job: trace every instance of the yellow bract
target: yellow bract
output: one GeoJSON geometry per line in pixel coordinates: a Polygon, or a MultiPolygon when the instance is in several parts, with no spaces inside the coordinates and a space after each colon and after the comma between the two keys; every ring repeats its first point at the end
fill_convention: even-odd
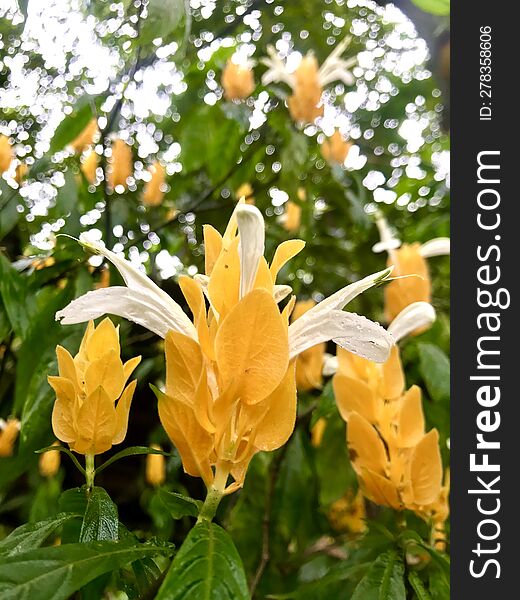
{"type": "Polygon", "coordinates": [[[447,491],[442,485],[442,464],[437,430],[433,429],[426,434],[420,388],[413,386],[404,393],[404,378],[397,346],[395,346],[388,361],[380,365],[338,349],[338,370],[333,379],[333,388],[340,415],[348,422],[347,439],[351,461],[360,481],[361,488],[366,496],[377,504],[386,505],[398,510],[409,509],[426,519],[431,519],[435,522],[443,522],[448,515],[447,491]]]}
{"type": "Polygon", "coordinates": [[[251,184],[246,182],[240,185],[235,192],[236,198],[240,200],[244,197],[245,203],[253,205],[255,204],[255,199],[253,195],[254,192],[251,184]]]}
{"type": "Polygon", "coordinates": [[[165,178],[165,168],[157,161],[155,161],[148,170],[150,174],[151,178],[146,184],[143,191],[142,202],[147,206],[153,207],[161,204],[164,196],[165,178]]]}
{"type": "Polygon", "coordinates": [[[97,169],[99,162],[99,157],[96,152],[92,149],[90,149],[85,157],[80,167],[83,174],[87,180],[91,184],[95,184],[97,179],[96,174],[97,169]]]}
{"type": "Polygon", "coordinates": [[[248,97],[254,92],[255,86],[254,75],[252,70],[246,66],[235,64],[230,58],[227,62],[222,74],[221,84],[224,90],[224,96],[229,100],[240,100],[248,97]]]}
{"type": "Polygon", "coordinates": [[[296,122],[311,123],[318,117],[323,115],[324,110],[322,105],[318,106],[320,102],[322,93],[322,87],[319,80],[319,69],[317,59],[312,55],[307,55],[302,60],[294,74],[295,78],[295,84],[293,89],[293,93],[288,99],[288,103],[289,111],[292,117],[296,122]]]}
{"type": "Polygon", "coordinates": [[[0,175],[9,169],[11,162],[14,157],[14,154],[8,137],[4,135],[0,135],[0,175]]]}
{"type": "MultiPolygon", "coordinates": [[[[421,255],[419,242],[412,244],[404,244],[398,249],[393,251],[391,259],[389,259],[388,264],[394,264],[393,277],[399,277],[411,275],[416,276],[395,279],[385,286],[385,309],[386,319],[390,322],[405,308],[412,303],[420,301],[431,302],[431,284],[428,266],[425,260],[421,255]]],[[[425,328],[419,328],[412,333],[416,334],[421,333],[425,328]]]]}
{"type": "Polygon", "coordinates": [[[352,489],[349,489],[346,494],[331,505],[327,517],[333,529],[339,532],[349,532],[354,534],[358,534],[364,532],[366,528],[366,513],[364,495],[359,490],[355,495],[352,489]]]}
{"type": "Polygon", "coordinates": [[[14,446],[20,430],[20,421],[15,418],[9,418],[6,423],[0,420],[0,457],[8,457],[13,454],[14,446]]]}
{"type": "MultiPolygon", "coordinates": [[[[148,454],[146,458],[146,470],[145,474],[147,483],[155,487],[162,485],[164,483],[166,476],[166,471],[165,456],[161,454],[148,454]]],[[[150,447],[156,450],[163,450],[158,444],[152,444],[150,447]]]]}
{"type": "Polygon", "coordinates": [[[300,205],[290,200],[285,204],[285,213],[282,218],[282,225],[287,231],[291,232],[295,232],[299,230],[301,222],[301,214],[302,210],[300,205]]]}
{"type": "Polygon", "coordinates": [[[294,428],[296,413],[296,390],[294,361],[289,361],[288,324],[287,313],[281,313],[274,298],[276,276],[282,266],[303,248],[304,243],[297,240],[286,242],[279,247],[270,267],[262,256],[251,290],[241,296],[241,267],[236,217],[232,217],[223,237],[211,226],[204,226],[206,274],[195,279],[180,277],[180,286],[192,313],[198,341],[172,330],[166,335],[166,393],[158,392],[160,419],[166,431],[181,455],[185,471],[204,480],[207,485],[227,494],[242,486],[249,462],[256,452],[274,450],[286,442],[294,428]],[[235,480],[227,484],[229,474],[235,480]]]}
{"type": "MultiPolygon", "coordinates": [[[[322,382],[322,372],[324,356],[326,347],[326,343],[321,343],[306,350],[299,355],[296,360],[296,382],[298,391],[306,391],[317,388],[321,388],[322,382]]],[[[317,304],[313,300],[297,301],[292,313],[292,321],[296,320],[317,304]]]]}
{"type": "Polygon", "coordinates": [[[140,357],[133,358],[123,364],[120,358],[119,331],[107,317],[96,328],[91,320],[88,325],[77,355],[73,358],[65,348],[57,345],[56,352],[58,360],[59,376],[51,376],[47,379],[57,394],[52,416],[53,429],[57,438],[69,444],[71,449],[81,454],[100,454],[110,449],[112,445],[121,443],[126,435],[130,405],[136,385],[136,380],[125,386],[131,374],[140,361],[140,357]]]}
{"type": "Polygon", "coordinates": [[[79,154],[92,145],[99,133],[99,129],[97,123],[97,119],[93,117],[85,128],[70,144],[70,145],[75,152],[79,154]]]}
{"type": "MultiPolygon", "coordinates": [[[[60,465],[61,460],[60,457],[60,451],[55,450],[51,450],[41,454],[39,461],[39,470],[40,474],[44,477],[50,478],[54,476],[58,472],[60,465]]],[[[52,446],[59,446],[59,442],[57,440],[52,446]]]]}
{"type": "Polygon", "coordinates": [[[323,158],[329,162],[334,162],[339,164],[343,164],[347,157],[353,143],[345,141],[338,130],[335,130],[332,136],[325,139],[321,146],[321,151],[323,158]]]}
{"type": "Polygon", "coordinates": [[[126,189],[128,185],[127,180],[133,173],[133,162],[132,151],[129,145],[120,139],[116,139],[112,144],[112,154],[109,163],[108,182],[111,188],[114,189],[118,186],[121,186],[126,189]]]}

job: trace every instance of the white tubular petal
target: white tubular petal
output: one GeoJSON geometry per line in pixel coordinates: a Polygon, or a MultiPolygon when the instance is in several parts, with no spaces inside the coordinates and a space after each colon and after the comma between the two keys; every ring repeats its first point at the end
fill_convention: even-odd
{"type": "Polygon", "coordinates": [[[338,361],[337,356],[329,354],[330,353],[325,353],[324,356],[322,371],[323,376],[327,377],[332,376],[337,372],[338,368],[338,361]]]}
{"type": "Polygon", "coordinates": [[[420,249],[420,253],[422,257],[426,258],[443,255],[450,255],[450,238],[444,237],[433,239],[423,244],[420,249]]]}
{"type": "Polygon", "coordinates": [[[80,237],[80,242],[84,247],[93,252],[105,256],[118,270],[129,289],[136,292],[141,296],[145,296],[156,306],[162,306],[165,313],[170,313],[172,318],[178,325],[175,329],[195,339],[196,339],[196,331],[190,320],[179,305],[165,292],[143,273],[137,269],[128,261],[120,257],[106,248],[98,242],[89,240],[83,233],[80,237]]]}
{"type": "Polygon", "coordinates": [[[320,72],[319,81],[322,87],[324,87],[331,83],[335,81],[340,81],[344,83],[349,86],[355,82],[353,75],[349,69],[345,68],[345,66],[338,61],[338,64],[327,70],[321,73],[320,72]]]}
{"type": "Polygon", "coordinates": [[[426,302],[416,302],[409,305],[398,314],[391,323],[388,328],[388,332],[392,335],[396,343],[416,329],[422,327],[431,325],[435,321],[436,315],[435,311],[432,305],[426,302]]]}
{"type": "Polygon", "coordinates": [[[288,295],[292,293],[292,289],[290,286],[286,285],[275,285],[274,288],[274,292],[273,294],[275,302],[278,303],[285,299],[288,295]]]}
{"type": "MultiPolygon", "coordinates": [[[[330,310],[325,317],[308,323],[306,328],[296,336],[290,331],[289,338],[291,359],[307,349],[317,344],[331,340],[343,348],[353,353],[375,362],[384,362],[388,359],[391,349],[394,344],[394,339],[382,326],[362,316],[338,310],[330,310]]],[[[300,317],[294,324],[304,318],[300,317]]],[[[312,311],[307,311],[306,315],[312,311]]]]}
{"type": "Polygon", "coordinates": [[[376,224],[379,231],[380,236],[380,240],[379,244],[375,244],[373,248],[373,252],[389,251],[398,248],[401,244],[400,240],[393,234],[386,220],[382,214],[378,214],[376,218],[376,224]]]}
{"type": "Polygon", "coordinates": [[[240,238],[239,245],[240,267],[240,299],[252,290],[257,273],[260,260],[264,253],[265,245],[265,224],[261,212],[254,205],[240,204],[236,210],[236,216],[240,238]]]}
{"type": "Polygon", "coordinates": [[[111,314],[125,318],[146,328],[164,338],[169,330],[174,330],[188,335],[183,326],[166,308],[163,304],[157,303],[151,295],[143,293],[121,286],[115,286],[88,292],[72,302],[62,310],[56,313],[56,320],[60,320],[62,324],[73,324],[85,322],[99,317],[105,314],[111,314]]]}
{"type": "Polygon", "coordinates": [[[402,242],[396,238],[394,238],[386,242],[378,242],[373,245],[372,250],[374,253],[388,252],[395,249],[399,248],[402,242]]]}

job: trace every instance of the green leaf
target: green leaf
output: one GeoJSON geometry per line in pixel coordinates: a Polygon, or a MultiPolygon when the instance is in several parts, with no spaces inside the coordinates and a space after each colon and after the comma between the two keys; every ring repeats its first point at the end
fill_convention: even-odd
{"type": "Polygon", "coordinates": [[[351,600],[406,600],[406,593],[404,581],[404,567],[402,561],[395,551],[392,550],[380,555],[360,582],[355,590],[351,600]]]}
{"type": "MultiPolygon", "coordinates": [[[[87,505],[86,486],[74,488],[64,491],[59,498],[58,504],[60,512],[69,512],[81,515],[82,519],[85,513],[87,505]]],[[[62,544],[77,543],[79,540],[82,522],[72,521],[64,524],[61,537],[62,544]]]]}
{"type": "Polygon", "coordinates": [[[448,358],[444,352],[437,346],[432,343],[418,343],[418,348],[420,360],[420,370],[431,398],[436,401],[441,401],[449,399],[450,395],[450,363],[448,358]]]}
{"type": "Polygon", "coordinates": [[[50,153],[52,154],[65,148],[65,146],[74,140],[85,128],[94,115],[92,109],[92,97],[88,95],[80,97],[71,113],[64,118],[57,127],[50,144],[50,153]]]}
{"type": "Polygon", "coordinates": [[[62,513],[55,518],[32,523],[25,524],[12,531],[9,536],[0,541],[0,555],[13,556],[37,548],[42,545],[53,532],[65,523],[73,519],[80,519],[81,515],[70,513],[62,513]]]}
{"type": "Polygon", "coordinates": [[[410,571],[408,577],[409,582],[416,594],[418,600],[432,600],[431,595],[425,587],[423,582],[416,571],[410,571]]]}
{"type": "Polygon", "coordinates": [[[440,570],[433,570],[430,574],[429,581],[429,589],[432,600],[450,600],[450,588],[449,581],[440,570]]]}
{"type": "Polygon", "coordinates": [[[202,503],[190,497],[174,492],[169,492],[163,489],[158,489],[158,496],[170,514],[173,519],[180,519],[185,516],[197,517],[199,513],[202,503]]]}
{"type": "Polygon", "coordinates": [[[411,0],[415,5],[425,12],[435,15],[440,16],[446,16],[450,14],[450,0],[411,0]]]}
{"type": "Polygon", "coordinates": [[[151,454],[161,454],[165,456],[171,455],[167,452],[144,446],[134,446],[125,449],[117,453],[104,463],[95,469],[95,473],[98,474],[106,468],[118,460],[125,457],[138,455],[151,454]]]}
{"type": "Polygon", "coordinates": [[[0,292],[5,310],[11,325],[16,335],[23,338],[26,331],[29,326],[29,317],[26,305],[22,304],[20,300],[27,297],[27,285],[25,279],[16,271],[5,257],[0,254],[0,292]]]}
{"type": "Polygon", "coordinates": [[[196,525],[190,532],[172,563],[168,573],[157,595],[155,600],[187,600],[191,598],[198,600],[247,600],[249,596],[245,574],[239,555],[229,535],[220,527],[213,523],[203,522],[196,525]]]}
{"type": "Polygon", "coordinates": [[[118,541],[118,510],[108,494],[102,487],[95,486],[87,496],[87,505],[83,520],[80,535],[80,542],[101,541],[118,541]]]}
{"type": "Polygon", "coordinates": [[[67,544],[34,550],[11,557],[4,558],[0,566],[0,597],[4,600],[19,600],[24,597],[33,600],[64,600],[88,583],[103,574],[120,568],[139,559],[160,555],[171,555],[172,548],[145,544],[140,544],[104,541],[87,543],[67,544]]]}
{"type": "Polygon", "coordinates": [[[17,191],[12,189],[2,181],[0,181],[0,241],[14,228],[18,221],[20,214],[17,210],[17,205],[22,201],[17,191]]]}
{"type": "Polygon", "coordinates": [[[141,46],[157,38],[167,38],[177,27],[186,15],[186,6],[184,0],[149,0],[146,19],[142,22],[138,42],[141,46]]]}
{"type": "Polygon", "coordinates": [[[53,209],[53,213],[60,217],[67,215],[73,211],[76,207],[78,202],[78,194],[76,177],[72,170],[68,169],[64,174],[64,185],[58,189],[55,207],[53,209]]]}
{"type": "Polygon", "coordinates": [[[66,454],[71,458],[75,465],[82,474],[84,476],[86,476],[86,471],[79,462],[75,455],[71,452],[69,448],[59,445],[52,445],[39,450],[35,451],[38,455],[50,451],[57,451],[62,452],[66,454]]]}

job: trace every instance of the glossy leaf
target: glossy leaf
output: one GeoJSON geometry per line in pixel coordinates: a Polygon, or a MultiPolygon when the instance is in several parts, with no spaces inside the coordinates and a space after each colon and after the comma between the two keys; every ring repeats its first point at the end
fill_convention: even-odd
{"type": "Polygon", "coordinates": [[[358,585],[355,590],[351,600],[406,600],[406,593],[404,581],[404,567],[402,561],[397,555],[395,551],[391,550],[381,555],[373,564],[358,585]]]}
{"type": "Polygon", "coordinates": [[[87,505],[83,520],[80,536],[80,542],[101,541],[118,541],[118,509],[106,491],[101,487],[95,486],[88,495],[87,505]]]}

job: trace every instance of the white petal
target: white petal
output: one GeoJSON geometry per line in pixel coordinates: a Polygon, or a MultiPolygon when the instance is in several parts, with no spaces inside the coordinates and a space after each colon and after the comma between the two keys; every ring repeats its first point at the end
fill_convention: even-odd
{"type": "Polygon", "coordinates": [[[325,353],[324,356],[322,371],[323,376],[328,377],[333,375],[337,372],[338,368],[338,361],[337,356],[329,354],[330,353],[325,353]]]}
{"type": "Polygon", "coordinates": [[[240,204],[236,210],[236,216],[240,238],[239,245],[240,267],[240,299],[252,290],[256,277],[260,260],[264,253],[265,245],[265,224],[261,212],[254,205],[240,204]]]}
{"type": "Polygon", "coordinates": [[[381,213],[378,213],[376,217],[376,223],[380,236],[380,242],[372,247],[374,252],[389,251],[398,248],[401,244],[400,240],[396,237],[388,225],[387,221],[381,213]]]}
{"type": "Polygon", "coordinates": [[[278,303],[285,299],[288,295],[292,293],[292,289],[290,286],[286,285],[275,285],[274,288],[274,292],[273,294],[275,302],[278,303]]]}
{"type": "Polygon", "coordinates": [[[421,256],[425,258],[443,255],[450,255],[450,238],[444,237],[433,239],[421,245],[420,252],[421,256]]]}
{"type": "Polygon", "coordinates": [[[80,243],[89,250],[97,254],[101,254],[111,261],[118,270],[129,289],[136,291],[142,296],[146,296],[157,306],[162,305],[166,312],[171,313],[171,317],[178,325],[177,330],[195,339],[196,339],[196,331],[190,320],[179,305],[165,292],[143,273],[137,269],[128,261],[112,252],[96,241],[89,240],[83,233],[80,237],[80,243]]]}
{"type": "Polygon", "coordinates": [[[394,338],[397,342],[416,329],[425,326],[429,326],[435,321],[436,315],[435,311],[432,305],[426,302],[414,302],[406,307],[397,315],[389,326],[388,331],[394,338]]]}
{"type": "Polygon", "coordinates": [[[56,313],[56,320],[60,320],[62,324],[73,324],[85,322],[99,317],[105,314],[111,314],[125,318],[146,328],[164,338],[170,329],[186,334],[181,325],[168,310],[161,304],[156,302],[153,296],[122,286],[114,286],[88,292],[72,302],[62,310],[56,313]]]}
{"type": "Polygon", "coordinates": [[[375,253],[379,253],[396,249],[400,247],[401,242],[398,238],[394,238],[390,240],[385,242],[380,241],[373,245],[372,250],[375,253]]]}
{"type": "MultiPolygon", "coordinates": [[[[325,341],[332,340],[338,345],[351,352],[375,362],[385,362],[388,358],[394,342],[393,337],[379,324],[359,315],[338,310],[332,310],[322,319],[311,323],[294,339],[290,338],[290,357],[293,358],[308,348],[325,341]]],[[[300,317],[295,323],[304,318],[300,317]]]]}

